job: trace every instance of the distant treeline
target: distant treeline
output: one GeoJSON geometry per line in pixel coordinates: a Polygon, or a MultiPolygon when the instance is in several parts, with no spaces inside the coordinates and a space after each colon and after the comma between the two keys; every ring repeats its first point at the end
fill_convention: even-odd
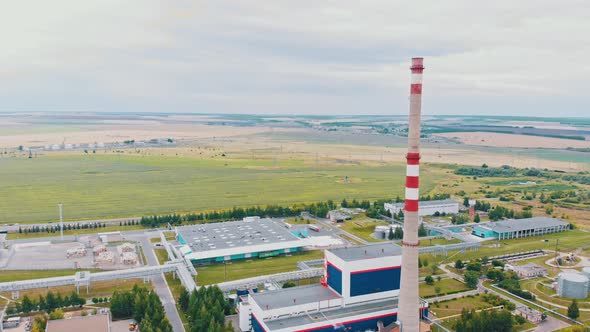
{"type": "Polygon", "coordinates": [[[269,205],[265,207],[255,206],[257,207],[241,208],[235,207],[230,210],[225,210],[197,213],[191,213],[183,215],[176,214],[156,216],[145,216],[140,219],[140,224],[146,227],[155,227],[167,224],[178,225],[184,222],[198,222],[222,220],[238,220],[248,216],[257,216],[274,218],[283,217],[290,217],[298,215],[302,212],[306,211],[313,215],[325,217],[329,211],[334,209],[338,206],[331,200],[308,204],[301,204],[290,207],[286,207],[275,205],[269,205]]]}
{"type": "MultiPolygon", "coordinates": [[[[19,227],[19,233],[23,234],[32,233],[38,233],[42,232],[53,233],[60,231],[60,227],[57,223],[53,225],[39,226],[24,227],[19,227]]],[[[94,229],[107,227],[105,223],[87,223],[79,224],[81,223],[71,224],[63,224],[63,230],[66,231],[70,230],[89,229],[94,229]]]]}
{"type": "Polygon", "coordinates": [[[590,184],[590,173],[586,171],[582,171],[575,174],[565,174],[561,171],[551,171],[547,169],[542,169],[544,170],[534,168],[518,169],[506,165],[497,168],[489,167],[485,164],[480,167],[460,167],[456,169],[454,173],[458,175],[481,177],[509,177],[526,176],[543,178],[548,179],[560,179],[567,181],[583,184],[590,184]]]}
{"type": "Polygon", "coordinates": [[[365,210],[368,217],[375,218],[380,218],[381,215],[391,216],[389,212],[384,209],[384,202],[391,202],[391,199],[372,201],[366,200],[358,201],[354,199],[348,202],[345,198],[339,205],[331,200],[307,204],[298,204],[290,206],[269,205],[265,207],[255,206],[257,207],[241,208],[235,207],[229,210],[222,210],[199,213],[179,214],[144,216],[140,219],[140,224],[145,227],[155,227],[168,224],[175,225],[179,225],[184,222],[193,223],[198,223],[223,220],[239,220],[249,216],[258,216],[268,218],[277,218],[298,216],[303,212],[308,212],[313,215],[320,217],[325,217],[329,211],[339,208],[340,206],[348,208],[361,208],[365,210]]]}

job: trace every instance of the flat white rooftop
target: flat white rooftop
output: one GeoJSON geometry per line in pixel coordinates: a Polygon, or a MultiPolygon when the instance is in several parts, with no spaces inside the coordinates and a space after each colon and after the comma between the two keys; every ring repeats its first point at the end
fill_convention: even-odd
{"type": "Polygon", "coordinates": [[[261,219],[257,221],[234,221],[215,223],[210,223],[177,227],[177,234],[181,236],[189,247],[195,252],[210,251],[238,247],[242,247],[254,245],[285,242],[299,239],[286,228],[284,224],[268,219],[261,219]]]}
{"type": "Polygon", "coordinates": [[[390,256],[396,256],[401,255],[402,251],[401,247],[392,243],[388,242],[379,244],[333,249],[328,250],[338,257],[345,261],[354,261],[368,259],[378,258],[390,256]]]}
{"type": "Polygon", "coordinates": [[[262,310],[269,310],[303,304],[312,303],[341,298],[341,296],[328,288],[318,284],[314,285],[288,288],[251,294],[252,297],[262,310]]]}

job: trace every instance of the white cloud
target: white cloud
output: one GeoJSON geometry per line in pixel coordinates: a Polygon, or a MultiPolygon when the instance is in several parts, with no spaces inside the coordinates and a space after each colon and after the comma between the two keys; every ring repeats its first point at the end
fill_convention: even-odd
{"type": "Polygon", "coordinates": [[[318,113],[406,113],[409,57],[425,55],[425,113],[505,113],[588,115],[590,66],[584,62],[590,55],[590,44],[588,39],[590,6],[586,1],[574,0],[565,3],[547,0],[478,2],[463,0],[406,2],[386,0],[282,1],[277,0],[241,2],[220,0],[171,2],[150,0],[101,0],[85,1],[56,0],[48,2],[23,1],[6,4],[0,14],[0,37],[4,51],[0,53],[0,110],[80,109],[114,111],[202,111],[279,113],[283,112],[318,113]]]}

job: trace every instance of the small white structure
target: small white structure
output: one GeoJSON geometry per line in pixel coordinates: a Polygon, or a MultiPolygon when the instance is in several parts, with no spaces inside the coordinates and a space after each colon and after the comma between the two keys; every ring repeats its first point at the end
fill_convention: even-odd
{"type": "Polygon", "coordinates": [[[138,262],[138,256],[136,252],[123,252],[120,257],[122,263],[126,265],[136,265],[138,262]]]}
{"type": "Polygon", "coordinates": [[[243,222],[258,222],[260,221],[260,217],[258,216],[252,216],[248,217],[245,217],[243,218],[243,222]]]}
{"type": "MultiPolygon", "coordinates": [[[[459,213],[459,202],[449,199],[444,200],[420,201],[419,204],[419,216],[431,216],[437,213],[454,214],[459,213]]],[[[404,201],[399,203],[385,203],[384,208],[392,214],[397,214],[406,207],[404,201]]]]}
{"type": "Polygon", "coordinates": [[[352,219],[352,216],[349,214],[339,210],[333,210],[328,212],[326,218],[330,219],[331,222],[343,222],[346,220],[352,219]]]}
{"type": "Polygon", "coordinates": [[[547,269],[539,265],[532,263],[528,263],[530,264],[522,265],[517,265],[513,267],[513,269],[518,276],[525,278],[530,278],[535,277],[542,276],[546,275],[547,271],[547,269]]]}
{"type": "Polygon", "coordinates": [[[125,243],[118,246],[117,245],[117,249],[119,253],[120,254],[128,252],[135,252],[135,245],[134,245],[130,243],[125,243]]]}
{"type": "Polygon", "coordinates": [[[123,236],[120,231],[113,231],[115,232],[111,232],[99,233],[98,235],[102,242],[105,243],[115,242],[119,242],[124,240],[123,236]]]}
{"type": "Polygon", "coordinates": [[[387,239],[388,236],[391,229],[391,232],[395,232],[395,228],[402,227],[396,224],[392,224],[392,225],[381,226],[376,226],[374,232],[374,234],[375,238],[380,239],[387,239]]]}
{"type": "Polygon", "coordinates": [[[13,318],[8,318],[8,319],[2,322],[2,326],[4,329],[15,328],[19,326],[20,324],[21,318],[19,317],[11,317],[13,318]]]}
{"type": "Polygon", "coordinates": [[[95,261],[96,264],[100,264],[111,263],[111,264],[115,262],[115,258],[113,253],[109,251],[104,251],[106,252],[100,252],[96,258],[95,261]]]}
{"type": "Polygon", "coordinates": [[[68,258],[72,258],[85,257],[87,254],[87,249],[83,247],[78,247],[74,248],[71,248],[66,251],[66,257],[68,258]]]}
{"type": "Polygon", "coordinates": [[[588,293],[590,279],[583,274],[575,272],[563,272],[558,275],[558,295],[564,297],[578,299],[583,299],[587,297],[588,293]]]}
{"type": "Polygon", "coordinates": [[[105,245],[100,244],[100,245],[95,246],[93,249],[93,253],[94,255],[98,255],[103,252],[106,252],[107,250],[107,249],[105,245]]]}
{"type": "Polygon", "coordinates": [[[515,313],[517,315],[519,315],[523,317],[528,320],[528,321],[533,323],[538,324],[542,321],[542,313],[539,311],[533,309],[526,306],[521,306],[516,308],[515,313]]]}

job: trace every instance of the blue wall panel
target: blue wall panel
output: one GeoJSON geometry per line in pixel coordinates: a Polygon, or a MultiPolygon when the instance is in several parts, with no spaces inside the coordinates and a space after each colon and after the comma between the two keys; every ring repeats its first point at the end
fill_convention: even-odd
{"type": "Polygon", "coordinates": [[[329,264],[327,266],[327,273],[328,275],[327,282],[330,287],[339,294],[342,295],[342,272],[333,266],[329,264]]]}
{"type": "Polygon", "coordinates": [[[357,273],[351,274],[350,295],[355,296],[370,294],[380,292],[395,290],[400,288],[401,267],[399,268],[395,268],[384,270],[372,271],[361,273],[357,273]]]}
{"type": "Polygon", "coordinates": [[[252,331],[255,332],[265,332],[265,330],[258,321],[254,315],[251,315],[251,319],[252,331]]]}

